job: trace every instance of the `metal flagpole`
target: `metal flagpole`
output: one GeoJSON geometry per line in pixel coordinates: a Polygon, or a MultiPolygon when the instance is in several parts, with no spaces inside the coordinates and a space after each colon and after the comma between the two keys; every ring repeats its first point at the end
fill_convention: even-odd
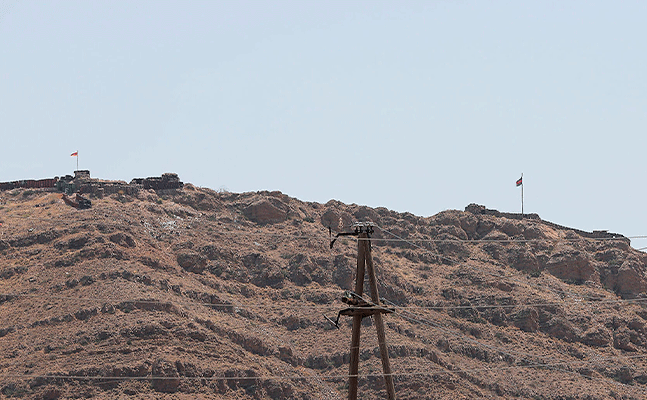
{"type": "MultiPolygon", "coordinates": [[[[522,211],[522,218],[524,215],[524,206],[523,189],[523,172],[521,175],[521,193],[522,211]]],[[[78,162],[78,157],[77,160],[78,162]]]]}
{"type": "MultiPolygon", "coordinates": [[[[79,169],[79,162],[78,149],[76,153],[77,155],[76,154],[77,159],[77,172],[79,169]]],[[[523,191],[523,186],[522,189],[523,191]]]]}

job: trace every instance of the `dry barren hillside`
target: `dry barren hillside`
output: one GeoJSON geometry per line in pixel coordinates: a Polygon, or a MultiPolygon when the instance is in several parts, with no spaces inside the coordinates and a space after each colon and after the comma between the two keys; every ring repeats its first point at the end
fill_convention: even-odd
{"type": "MultiPolygon", "coordinates": [[[[353,221],[371,221],[377,225],[371,246],[381,297],[397,311],[384,317],[397,399],[647,399],[646,255],[631,248],[628,238],[603,232],[588,233],[562,227],[534,217],[504,214],[472,204],[466,211],[450,210],[428,218],[332,201],[325,204],[302,202],[279,192],[223,193],[187,185],[178,190],[142,190],[95,197],[89,210],[77,210],[65,204],[58,193],[44,189],[13,189],[0,194],[0,398],[65,398],[346,399],[351,319],[342,317],[340,330],[325,321],[346,305],[339,300],[344,290],[353,288],[358,241],[352,237],[340,238],[331,251],[328,227],[335,233],[349,230],[353,221]]],[[[360,360],[359,399],[386,398],[375,330],[369,317],[363,321],[360,360]]]]}

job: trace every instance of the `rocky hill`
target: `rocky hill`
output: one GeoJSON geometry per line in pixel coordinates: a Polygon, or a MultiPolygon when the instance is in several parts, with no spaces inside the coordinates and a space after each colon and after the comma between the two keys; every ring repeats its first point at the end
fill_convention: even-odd
{"type": "MultiPolygon", "coordinates": [[[[476,205],[427,217],[331,201],[325,204],[302,202],[279,192],[221,193],[189,185],[173,190],[122,192],[94,198],[91,210],[71,209],[50,189],[15,189],[0,192],[0,398],[72,398],[346,399],[351,319],[342,317],[339,330],[326,320],[346,305],[339,300],[344,290],[353,288],[358,240],[343,236],[329,249],[330,234],[348,230],[353,221],[371,221],[377,225],[371,246],[381,297],[397,311],[384,317],[397,399],[647,399],[647,309],[645,305],[647,256],[631,248],[629,240],[620,235],[572,230],[531,216],[499,213],[476,205]]],[[[359,399],[386,398],[376,334],[370,317],[363,321],[360,361],[359,399]]]]}

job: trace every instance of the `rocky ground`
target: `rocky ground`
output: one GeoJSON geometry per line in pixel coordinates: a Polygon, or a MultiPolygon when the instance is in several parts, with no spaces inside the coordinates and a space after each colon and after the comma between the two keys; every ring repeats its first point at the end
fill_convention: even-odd
{"type": "MultiPolygon", "coordinates": [[[[333,201],[323,204],[303,202],[278,192],[221,193],[188,185],[179,191],[141,191],[136,195],[117,194],[94,200],[91,210],[76,210],[64,204],[57,192],[22,189],[0,192],[0,398],[74,398],[346,399],[351,321],[343,316],[338,330],[322,317],[333,317],[345,305],[339,300],[344,290],[353,288],[358,243],[354,237],[340,238],[331,251],[328,226],[334,232],[347,231],[354,220],[375,222],[372,249],[381,295],[397,312],[384,316],[397,399],[647,399],[646,255],[631,248],[627,238],[595,238],[536,219],[518,219],[453,209],[427,218],[333,201]]],[[[375,331],[371,318],[365,318],[362,329],[359,399],[386,398],[375,331]]]]}

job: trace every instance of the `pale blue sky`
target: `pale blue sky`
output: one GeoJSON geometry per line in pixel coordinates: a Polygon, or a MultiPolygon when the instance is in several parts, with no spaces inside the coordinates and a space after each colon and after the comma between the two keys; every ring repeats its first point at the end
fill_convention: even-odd
{"type": "MultiPolygon", "coordinates": [[[[520,189],[513,184],[524,172],[526,209],[552,221],[585,230],[606,229],[629,235],[647,235],[647,217],[643,179],[647,101],[647,1],[570,1],[276,1],[0,1],[0,181],[57,176],[75,170],[75,160],[68,155],[79,149],[81,167],[96,177],[126,180],[176,171],[184,181],[216,189],[223,186],[232,191],[278,190],[303,200],[325,202],[331,199],[429,216],[445,209],[461,209],[473,202],[506,211],[520,211],[520,189]]],[[[647,246],[647,241],[633,240],[634,247],[647,246]]]]}

